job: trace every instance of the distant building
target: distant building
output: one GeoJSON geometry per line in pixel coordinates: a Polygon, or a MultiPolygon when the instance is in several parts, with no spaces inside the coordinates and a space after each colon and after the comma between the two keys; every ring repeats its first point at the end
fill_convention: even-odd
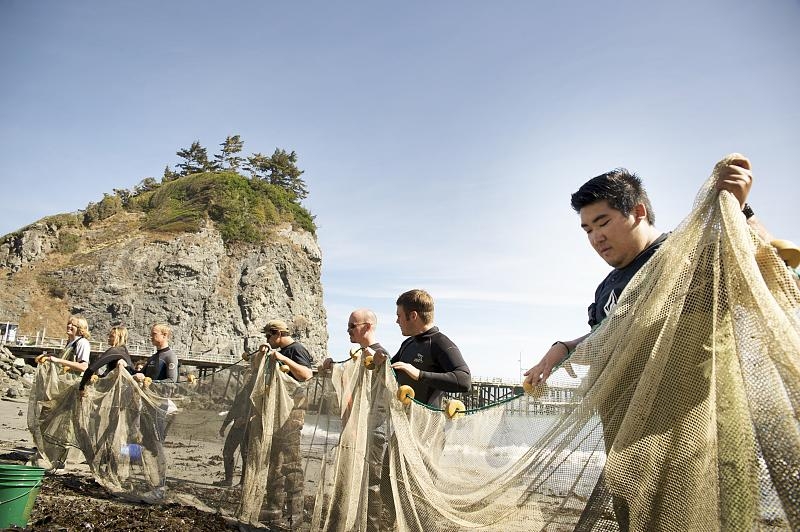
{"type": "Polygon", "coordinates": [[[17,323],[10,322],[4,321],[6,322],[0,322],[0,343],[4,344],[9,343],[15,343],[17,335],[18,327],[17,323]]]}

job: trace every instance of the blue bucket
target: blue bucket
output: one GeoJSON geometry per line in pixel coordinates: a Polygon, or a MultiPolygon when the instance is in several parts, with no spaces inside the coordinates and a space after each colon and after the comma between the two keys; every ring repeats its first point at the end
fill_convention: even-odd
{"type": "Polygon", "coordinates": [[[129,457],[130,461],[135,463],[141,461],[142,453],[142,447],[138,444],[133,443],[129,444],[123,444],[119,453],[123,456],[129,457]]]}

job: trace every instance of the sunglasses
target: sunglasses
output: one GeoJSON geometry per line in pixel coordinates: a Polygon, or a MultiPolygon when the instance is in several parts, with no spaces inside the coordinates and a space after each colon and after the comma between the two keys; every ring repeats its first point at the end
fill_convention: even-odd
{"type": "Polygon", "coordinates": [[[355,329],[355,327],[359,325],[365,324],[368,322],[361,322],[359,323],[348,323],[347,328],[348,331],[355,329]]]}

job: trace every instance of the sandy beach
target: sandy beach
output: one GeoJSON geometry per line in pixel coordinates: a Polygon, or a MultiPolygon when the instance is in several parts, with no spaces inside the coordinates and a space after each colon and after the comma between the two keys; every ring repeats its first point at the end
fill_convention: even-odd
{"type": "MultiPolygon", "coordinates": [[[[223,477],[222,448],[224,441],[218,433],[222,417],[211,409],[202,413],[196,411],[187,416],[177,416],[170,428],[171,436],[164,446],[168,456],[168,496],[164,504],[150,505],[113,495],[95,482],[80,452],[76,450],[71,451],[64,470],[54,475],[47,475],[29,521],[29,526],[36,530],[120,529],[133,530],[207,530],[240,529],[233,516],[240,499],[238,483],[241,461],[238,456],[233,488],[214,487],[213,482],[223,477]]],[[[4,398],[0,404],[0,461],[8,463],[25,463],[33,454],[33,441],[27,427],[27,398],[11,399],[4,398]]],[[[311,512],[320,460],[308,460],[306,489],[307,513],[311,512]]],[[[304,445],[310,445],[312,434],[318,444],[326,434],[324,428],[317,427],[314,416],[310,415],[304,430],[304,445]]]]}

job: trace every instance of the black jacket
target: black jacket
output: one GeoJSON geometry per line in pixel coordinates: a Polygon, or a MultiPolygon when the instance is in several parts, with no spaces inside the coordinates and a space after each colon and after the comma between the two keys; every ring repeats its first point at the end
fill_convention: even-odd
{"type": "Polygon", "coordinates": [[[420,370],[420,379],[416,382],[401,371],[396,372],[399,385],[409,385],[414,389],[415,399],[435,407],[440,407],[443,392],[469,392],[471,385],[471,373],[457,346],[436,327],[432,328],[418,335],[407,338],[391,361],[393,363],[401,361],[412,365],[420,370]]]}

